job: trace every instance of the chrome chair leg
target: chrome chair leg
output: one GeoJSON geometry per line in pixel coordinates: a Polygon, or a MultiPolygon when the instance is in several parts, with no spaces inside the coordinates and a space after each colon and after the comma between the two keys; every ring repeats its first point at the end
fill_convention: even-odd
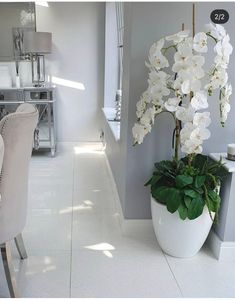
{"type": "Polygon", "coordinates": [[[27,254],[24,244],[23,238],[21,233],[19,234],[14,238],[17,249],[19,253],[21,259],[25,259],[27,258],[27,254]]]}
{"type": "Polygon", "coordinates": [[[14,274],[13,266],[12,265],[11,252],[9,242],[5,243],[0,246],[4,269],[7,282],[11,298],[17,298],[18,296],[17,290],[16,287],[16,282],[14,274]]]}

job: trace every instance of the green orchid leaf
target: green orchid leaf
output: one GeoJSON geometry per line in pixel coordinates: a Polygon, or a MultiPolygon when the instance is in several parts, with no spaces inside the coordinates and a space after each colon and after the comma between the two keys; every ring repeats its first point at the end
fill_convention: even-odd
{"type": "Polygon", "coordinates": [[[179,175],[177,176],[176,177],[176,185],[178,188],[182,188],[193,183],[193,178],[190,176],[183,175],[179,175]]]}
{"type": "Polygon", "coordinates": [[[179,207],[182,199],[181,192],[181,191],[175,188],[169,188],[168,191],[166,201],[167,206],[167,210],[172,213],[174,213],[179,207]]]}
{"type": "Polygon", "coordinates": [[[188,196],[193,199],[199,197],[200,194],[194,190],[190,189],[185,189],[184,192],[185,195],[188,196]]]}
{"type": "Polygon", "coordinates": [[[209,190],[208,193],[208,209],[213,212],[217,212],[220,206],[221,201],[220,197],[215,191],[211,190],[209,190]]]}
{"type": "Polygon", "coordinates": [[[188,210],[187,207],[186,207],[181,203],[178,209],[179,215],[182,220],[185,220],[186,219],[188,214],[188,210]]]}
{"type": "Polygon", "coordinates": [[[163,177],[160,175],[153,175],[148,182],[145,183],[144,186],[153,185],[154,185],[163,177]]]}
{"type": "Polygon", "coordinates": [[[157,186],[152,186],[151,189],[151,193],[153,197],[154,198],[158,201],[164,204],[166,204],[166,200],[168,193],[169,187],[165,186],[155,187],[157,186]]]}
{"type": "Polygon", "coordinates": [[[153,177],[152,177],[143,185],[146,186],[150,185],[153,177]]]}
{"type": "Polygon", "coordinates": [[[191,220],[195,219],[201,215],[203,211],[204,205],[204,201],[203,203],[202,198],[198,197],[196,198],[194,198],[191,202],[188,209],[188,218],[191,220]]]}
{"type": "Polygon", "coordinates": [[[190,197],[185,195],[184,198],[184,202],[186,207],[189,208],[190,205],[192,200],[190,197]]]}
{"type": "Polygon", "coordinates": [[[205,182],[206,178],[206,176],[196,176],[194,183],[195,187],[198,188],[202,187],[205,182]]]}

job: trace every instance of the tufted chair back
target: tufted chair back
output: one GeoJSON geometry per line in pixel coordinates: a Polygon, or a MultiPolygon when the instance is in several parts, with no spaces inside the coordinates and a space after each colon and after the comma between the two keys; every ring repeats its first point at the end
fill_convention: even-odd
{"type": "Polygon", "coordinates": [[[38,121],[38,110],[33,105],[25,103],[19,106],[15,113],[6,115],[0,122],[0,136],[1,134],[4,142],[4,155],[0,180],[0,192],[1,196],[0,207],[0,244],[4,243],[14,238],[23,231],[26,221],[28,186],[28,178],[29,164],[31,156],[34,131],[38,121]]]}

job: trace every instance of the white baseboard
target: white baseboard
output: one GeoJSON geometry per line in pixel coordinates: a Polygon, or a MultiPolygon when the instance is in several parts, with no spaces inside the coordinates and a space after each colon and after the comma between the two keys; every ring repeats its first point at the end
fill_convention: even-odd
{"type": "Polygon", "coordinates": [[[221,241],[217,234],[212,230],[209,235],[208,240],[207,238],[207,243],[215,256],[218,260],[223,261],[227,261],[235,260],[235,242],[221,241]]]}
{"type": "Polygon", "coordinates": [[[152,230],[152,219],[125,219],[122,208],[116,184],[111,167],[108,159],[106,155],[105,155],[108,168],[109,175],[111,180],[111,183],[114,195],[115,202],[115,206],[118,214],[120,225],[123,232],[126,232],[134,230],[139,227],[144,230],[144,229],[148,230],[150,227],[152,230]]]}

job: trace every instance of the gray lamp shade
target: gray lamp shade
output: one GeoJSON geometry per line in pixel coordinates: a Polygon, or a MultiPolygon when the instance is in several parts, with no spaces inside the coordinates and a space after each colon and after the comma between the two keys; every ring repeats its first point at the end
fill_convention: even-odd
{"type": "Polygon", "coordinates": [[[52,34],[48,32],[38,32],[30,31],[24,33],[24,39],[23,43],[24,47],[24,52],[27,53],[43,53],[41,54],[51,53],[52,41],[52,34]]]}

